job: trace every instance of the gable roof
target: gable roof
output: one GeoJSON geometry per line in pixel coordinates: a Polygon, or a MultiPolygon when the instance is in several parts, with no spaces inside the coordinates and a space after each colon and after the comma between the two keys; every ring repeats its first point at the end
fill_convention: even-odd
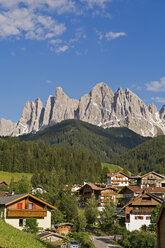
{"type": "Polygon", "coordinates": [[[106,187],[106,185],[103,189],[103,187],[99,187],[95,184],[91,183],[88,183],[86,184],[81,188],[78,190],[76,191],[79,191],[83,189],[84,187],[88,185],[92,190],[100,191],[109,190],[111,189],[115,191],[118,191],[118,189],[112,186],[110,186],[106,187]]]}
{"type": "Polygon", "coordinates": [[[20,194],[8,195],[0,197],[0,205],[4,205],[7,206],[14,203],[27,197],[30,197],[38,201],[51,208],[55,210],[57,209],[57,208],[48,203],[43,200],[42,200],[35,196],[31,194],[27,193],[28,194],[20,194]]]}
{"type": "Polygon", "coordinates": [[[160,187],[153,187],[141,188],[137,186],[124,186],[126,187],[122,188],[120,192],[119,193],[119,194],[123,194],[124,193],[126,189],[128,189],[134,193],[141,193],[145,190],[149,193],[153,194],[156,193],[165,193],[165,189],[164,189],[160,187]]]}
{"type": "Polygon", "coordinates": [[[124,186],[119,192],[119,194],[123,194],[125,191],[126,190],[128,189],[134,193],[139,193],[143,192],[143,189],[139,188],[141,187],[135,186],[124,186]]]}
{"type": "Polygon", "coordinates": [[[151,173],[152,173],[159,177],[164,178],[164,176],[153,171],[149,172],[141,176],[141,178],[142,178],[147,175],[151,173]]]}
{"type": "Polygon", "coordinates": [[[0,184],[5,184],[7,187],[8,185],[5,181],[1,181],[0,184]]]}
{"type": "Polygon", "coordinates": [[[155,200],[159,203],[162,203],[163,201],[163,199],[159,197],[152,194],[145,192],[147,193],[142,192],[144,193],[141,193],[137,196],[131,199],[126,205],[121,208],[121,209],[125,209],[127,206],[131,204],[135,201],[144,196],[148,196],[155,200]]]}
{"type": "Polygon", "coordinates": [[[119,172],[109,173],[108,172],[107,177],[111,177],[116,175],[121,174],[128,178],[130,177],[124,173],[120,171],[119,172]]]}
{"type": "Polygon", "coordinates": [[[39,239],[42,239],[54,236],[62,239],[65,239],[66,237],[54,232],[48,231],[44,231],[40,233],[37,235],[41,238],[39,239]]]}

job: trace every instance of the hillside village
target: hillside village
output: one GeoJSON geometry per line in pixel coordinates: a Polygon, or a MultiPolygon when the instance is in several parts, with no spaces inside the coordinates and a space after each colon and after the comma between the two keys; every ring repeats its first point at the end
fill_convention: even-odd
{"type": "MultiPolygon", "coordinates": [[[[150,230],[156,230],[156,223],[152,221],[154,210],[161,207],[160,214],[156,216],[157,221],[157,240],[158,248],[164,248],[164,238],[163,231],[165,227],[164,221],[165,215],[164,204],[165,190],[164,186],[165,182],[165,177],[162,175],[152,171],[143,175],[129,176],[123,172],[106,173],[106,182],[102,183],[98,183],[84,182],[84,185],[73,184],[70,188],[67,186],[61,191],[69,193],[71,198],[75,197],[79,211],[86,211],[91,203],[92,209],[89,215],[89,219],[91,218],[92,212],[98,211],[93,218],[93,222],[88,220],[82,229],[80,227],[80,223],[75,223],[74,215],[72,218],[73,223],[65,222],[61,222],[59,217],[60,213],[53,220],[53,214],[59,211],[56,204],[52,205],[44,200],[44,199],[48,193],[41,185],[24,194],[17,194],[13,191],[9,193],[7,190],[11,190],[11,185],[9,185],[4,181],[0,181],[0,213],[1,219],[15,228],[22,230],[26,230],[28,221],[30,219],[35,220],[37,228],[38,237],[42,240],[48,241],[52,244],[66,243],[67,237],[69,234],[76,230],[76,224],[77,224],[77,232],[88,230],[92,224],[99,226],[99,230],[114,235],[114,240],[117,234],[118,236],[118,243],[122,245],[122,232],[117,230],[120,229],[126,228],[127,231],[131,232],[136,230],[139,231],[147,229],[150,230]],[[102,222],[102,219],[109,206],[114,213],[114,216],[111,216],[112,220],[112,224],[102,222]],[[117,223],[116,230],[112,227],[116,223],[117,223]],[[94,204],[92,205],[92,200],[94,204]]],[[[66,208],[70,208],[65,201],[66,208]]],[[[83,218],[79,220],[83,222],[83,218]]],[[[92,247],[92,242],[89,238],[92,247]]],[[[94,230],[90,232],[95,232],[94,230]]]]}

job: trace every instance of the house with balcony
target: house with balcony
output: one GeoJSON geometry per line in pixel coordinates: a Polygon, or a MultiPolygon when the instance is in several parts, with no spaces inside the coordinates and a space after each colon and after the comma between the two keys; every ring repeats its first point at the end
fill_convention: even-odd
{"type": "Polygon", "coordinates": [[[38,225],[38,227],[40,227],[44,229],[49,228],[51,228],[51,212],[56,210],[56,207],[53,206],[46,202],[31,194],[17,194],[13,195],[9,195],[1,196],[0,199],[0,218],[4,219],[5,222],[21,230],[24,228],[26,222],[26,218],[30,218],[31,217],[36,218],[38,225]]]}
{"type": "Polygon", "coordinates": [[[119,202],[121,206],[123,206],[127,204],[131,199],[136,197],[137,196],[145,190],[147,190],[145,191],[151,194],[153,194],[161,198],[163,198],[165,194],[165,189],[164,189],[160,187],[145,187],[141,188],[137,186],[126,186],[124,187],[118,192],[118,193],[123,196],[121,197],[119,202]]]}
{"type": "Polygon", "coordinates": [[[153,186],[160,187],[164,187],[165,185],[165,178],[164,176],[153,171],[149,172],[141,176],[133,176],[129,178],[132,180],[137,181],[137,186],[141,187],[142,188],[146,186],[146,187],[150,186],[148,187],[155,187],[153,186]]]}
{"type": "Polygon", "coordinates": [[[115,173],[108,173],[107,176],[107,184],[115,187],[121,187],[128,186],[129,184],[129,178],[125,173],[121,172],[117,172],[115,173]]]}
{"type": "Polygon", "coordinates": [[[109,185],[101,184],[103,185],[99,184],[87,183],[77,191],[77,197],[79,208],[84,208],[87,201],[89,199],[93,196],[94,196],[97,201],[98,199],[98,209],[101,211],[104,206],[107,202],[114,201],[112,202],[117,203],[118,191],[118,189],[109,185]]]}
{"type": "Polygon", "coordinates": [[[163,199],[158,197],[153,194],[148,193],[145,191],[144,191],[128,202],[122,209],[123,210],[124,210],[125,217],[125,221],[126,229],[130,231],[139,230],[144,225],[149,226],[151,223],[151,215],[152,211],[157,205],[162,203],[163,201],[163,199]]]}

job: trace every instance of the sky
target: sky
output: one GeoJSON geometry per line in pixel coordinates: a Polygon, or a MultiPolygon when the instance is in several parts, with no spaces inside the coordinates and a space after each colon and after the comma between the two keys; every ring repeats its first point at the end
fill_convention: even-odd
{"type": "Polygon", "coordinates": [[[37,97],[41,98],[44,106],[49,95],[55,95],[56,87],[60,86],[69,97],[77,99],[89,92],[98,82],[105,82],[115,93],[120,86],[124,91],[127,87],[136,94],[143,100],[145,104],[155,104],[159,110],[165,102],[165,0],[21,0],[0,0],[0,115],[0,119],[3,118],[17,122],[21,116],[23,108],[26,102],[35,100],[37,97]]]}

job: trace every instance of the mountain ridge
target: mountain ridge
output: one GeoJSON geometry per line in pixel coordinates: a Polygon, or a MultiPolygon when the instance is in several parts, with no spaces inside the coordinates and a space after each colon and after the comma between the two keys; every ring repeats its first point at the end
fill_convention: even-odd
{"type": "Polygon", "coordinates": [[[120,87],[114,94],[109,86],[102,82],[96,85],[90,92],[90,93],[83,96],[78,100],[70,98],[64,93],[61,87],[57,87],[55,96],[50,95],[44,107],[40,98],[38,98],[31,102],[27,102],[23,110],[20,120],[16,123],[2,119],[0,121],[0,136],[17,136],[30,133],[34,133],[47,127],[68,119],[78,119],[104,128],[115,127],[126,127],[135,132],[143,136],[148,136],[152,137],[165,134],[165,104],[159,112],[154,104],[147,105],[135,94],[127,88],[124,92],[120,87]]]}

